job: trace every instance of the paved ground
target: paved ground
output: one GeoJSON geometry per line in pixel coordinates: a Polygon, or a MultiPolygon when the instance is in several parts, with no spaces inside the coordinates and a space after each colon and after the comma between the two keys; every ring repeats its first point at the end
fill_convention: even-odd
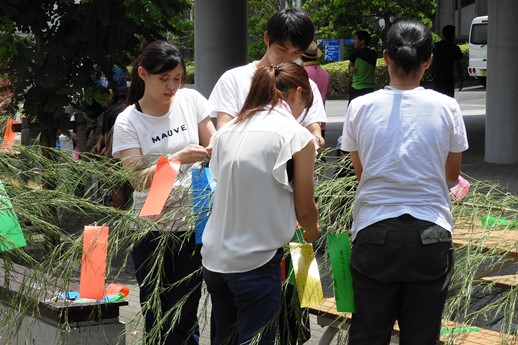
{"type": "MultiPolygon", "coordinates": [[[[480,87],[471,87],[455,94],[463,113],[467,129],[470,148],[463,157],[462,173],[469,178],[474,178],[480,180],[489,180],[500,183],[514,193],[518,193],[518,165],[505,165],[491,164],[484,162],[484,152],[485,100],[485,90],[480,87]]],[[[121,320],[127,323],[127,345],[140,344],[142,322],[137,322],[140,316],[138,302],[138,287],[133,275],[132,267],[128,268],[119,281],[130,287],[129,305],[122,308],[121,320]]],[[[347,101],[343,100],[329,100],[326,106],[328,114],[328,125],[326,133],[327,147],[335,147],[337,138],[341,133],[347,101]]],[[[205,295],[201,303],[200,310],[202,334],[201,345],[210,345],[209,337],[210,333],[208,327],[208,311],[211,305],[205,295]]],[[[316,345],[321,337],[324,329],[317,325],[316,317],[310,315],[312,338],[305,344],[310,345],[316,345]]],[[[326,297],[333,295],[329,284],[324,287],[326,297]]],[[[329,281],[326,272],[320,272],[324,281],[329,281]]],[[[332,344],[344,343],[335,339],[332,344]]]]}

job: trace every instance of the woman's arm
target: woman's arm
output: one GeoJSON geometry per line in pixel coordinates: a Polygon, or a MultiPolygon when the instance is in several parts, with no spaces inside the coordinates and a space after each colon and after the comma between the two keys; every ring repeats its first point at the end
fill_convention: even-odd
{"type": "Polygon", "coordinates": [[[142,158],[142,154],[140,148],[131,148],[120,151],[120,156],[122,164],[126,167],[134,170],[133,176],[135,177],[135,181],[131,182],[132,187],[136,190],[143,190],[150,187],[155,169],[155,166],[145,168],[142,158]]]}
{"type": "Polygon", "coordinates": [[[216,131],[215,127],[209,115],[205,119],[198,124],[198,133],[200,140],[201,144],[206,148],[209,153],[212,151],[212,140],[213,136],[216,131]]]}
{"type": "Polygon", "coordinates": [[[308,242],[312,242],[316,240],[320,233],[320,227],[317,222],[318,218],[318,212],[314,197],[314,167],[315,155],[314,144],[312,141],[307,144],[305,148],[293,155],[294,167],[294,176],[293,180],[295,208],[297,219],[300,225],[304,230],[304,239],[308,242]]]}
{"type": "Polygon", "coordinates": [[[355,169],[355,174],[357,178],[358,181],[360,181],[363,170],[363,167],[360,160],[359,156],[358,151],[352,151],[354,152],[350,152],[351,161],[353,165],[354,171],[355,169]]]}
{"type": "Polygon", "coordinates": [[[445,165],[445,171],[446,181],[457,181],[461,170],[462,157],[462,153],[460,152],[456,153],[452,152],[449,152],[445,165]]]}

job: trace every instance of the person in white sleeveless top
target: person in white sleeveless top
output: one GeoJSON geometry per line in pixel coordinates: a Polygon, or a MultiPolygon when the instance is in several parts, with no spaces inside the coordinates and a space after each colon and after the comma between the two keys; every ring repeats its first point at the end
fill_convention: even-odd
{"type": "Polygon", "coordinates": [[[297,221],[303,227],[306,241],[312,242],[318,238],[320,230],[317,220],[318,214],[314,198],[313,176],[315,156],[313,136],[307,129],[299,125],[296,120],[312,102],[312,93],[307,74],[302,66],[290,62],[261,68],[255,73],[249,95],[237,116],[217,132],[214,138],[214,147],[209,167],[217,183],[214,197],[213,208],[202,237],[202,252],[203,275],[212,303],[212,317],[215,334],[212,345],[225,344],[230,338],[235,336],[239,344],[249,343],[253,338],[258,344],[274,344],[281,298],[281,280],[280,263],[283,256],[283,247],[294,237],[297,221]]]}

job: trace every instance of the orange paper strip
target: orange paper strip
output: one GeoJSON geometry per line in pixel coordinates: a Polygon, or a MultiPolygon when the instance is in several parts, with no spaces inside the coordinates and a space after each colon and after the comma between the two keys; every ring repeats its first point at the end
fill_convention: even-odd
{"type": "Polygon", "coordinates": [[[161,212],[172,190],[181,164],[179,161],[170,161],[165,157],[159,157],[150,190],[143,207],[139,214],[141,216],[147,216],[160,215],[161,212]]]}
{"type": "Polygon", "coordinates": [[[129,287],[126,286],[121,284],[114,283],[110,283],[106,288],[106,295],[109,296],[120,294],[123,294],[125,298],[126,297],[129,295],[129,287]]]}
{"type": "Polygon", "coordinates": [[[21,122],[12,119],[8,117],[1,148],[6,149],[11,149],[14,143],[15,138],[16,134],[12,129],[12,125],[14,124],[18,124],[21,122]]]}
{"type": "Polygon", "coordinates": [[[106,263],[108,240],[108,227],[104,226],[85,226],[83,244],[83,249],[80,282],[80,298],[102,299],[104,295],[104,291],[106,267],[106,263]]]}

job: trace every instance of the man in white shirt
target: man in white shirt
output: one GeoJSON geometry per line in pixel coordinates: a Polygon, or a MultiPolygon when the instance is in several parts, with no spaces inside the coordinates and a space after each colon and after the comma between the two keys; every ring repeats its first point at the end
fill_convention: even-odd
{"type": "MultiPolygon", "coordinates": [[[[267,24],[264,39],[267,49],[261,60],[252,62],[246,65],[234,68],[225,72],[220,78],[213,89],[209,99],[215,109],[211,117],[217,117],[217,125],[218,129],[235,117],[243,105],[250,88],[252,78],[258,68],[278,64],[282,62],[290,62],[298,60],[312,41],[314,33],[314,27],[309,17],[298,9],[289,8],[278,12],[270,18],[267,24]]],[[[325,143],[321,131],[320,123],[327,120],[324,106],[317,86],[311,79],[310,82],[313,92],[313,102],[306,114],[301,116],[298,121],[314,135],[316,147],[323,147],[325,143]]]]}

